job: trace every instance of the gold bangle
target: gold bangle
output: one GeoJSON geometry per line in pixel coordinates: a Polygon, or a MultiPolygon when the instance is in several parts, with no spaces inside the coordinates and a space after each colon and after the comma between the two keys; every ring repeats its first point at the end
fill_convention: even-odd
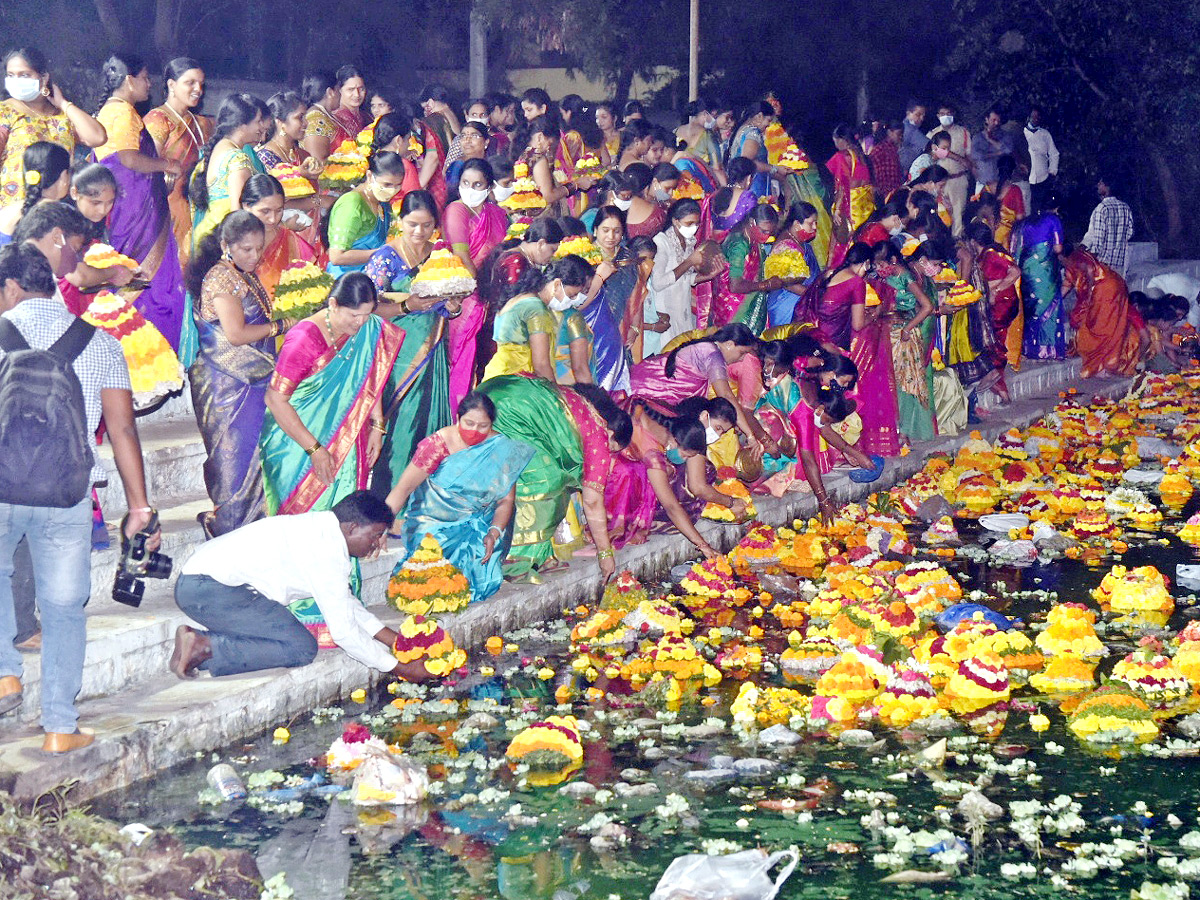
{"type": "Polygon", "coordinates": [[[372,420],[370,424],[372,428],[373,428],[381,433],[386,434],[387,430],[386,422],[383,420],[372,420]]]}
{"type": "Polygon", "coordinates": [[[597,559],[605,559],[614,558],[615,553],[613,549],[609,548],[610,549],[597,549],[597,559]]]}
{"type": "Polygon", "coordinates": [[[306,455],[311,456],[316,452],[324,448],[319,440],[317,440],[312,447],[305,450],[306,455]]]}

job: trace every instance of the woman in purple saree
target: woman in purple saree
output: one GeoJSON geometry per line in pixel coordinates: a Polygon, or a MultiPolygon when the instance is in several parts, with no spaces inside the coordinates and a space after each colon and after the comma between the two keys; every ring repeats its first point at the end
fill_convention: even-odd
{"type": "MultiPolygon", "coordinates": [[[[122,293],[158,329],[183,360],[188,348],[179,348],[185,323],[184,308],[185,290],[168,203],[163,173],[181,174],[178,161],[158,158],[154,143],[133,105],[148,99],[150,87],[149,74],[139,58],[115,54],[106,61],[103,71],[107,99],[96,117],[106,128],[107,142],[95,150],[95,159],[112,172],[120,189],[109,220],[109,241],[117,251],[137,261],[148,286],[135,294],[128,289],[122,293]]],[[[192,350],[194,356],[195,328],[187,327],[192,350]]]]}

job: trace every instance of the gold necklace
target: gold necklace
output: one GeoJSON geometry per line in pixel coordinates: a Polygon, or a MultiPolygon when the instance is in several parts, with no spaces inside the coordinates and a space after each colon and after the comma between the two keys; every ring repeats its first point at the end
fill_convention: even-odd
{"type": "Polygon", "coordinates": [[[203,133],[193,113],[188,110],[188,115],[192,122],[191,126],[168,102],[162,104],[184,127],[198,151],[204,144],[203,133]],[[192,130],[194,125],[195,131],[192,130]]]}

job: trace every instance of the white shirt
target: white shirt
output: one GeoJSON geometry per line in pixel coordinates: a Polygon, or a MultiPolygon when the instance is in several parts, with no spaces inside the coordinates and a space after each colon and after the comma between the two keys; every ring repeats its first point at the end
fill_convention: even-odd
{"type": "Polygon", "coordinates": [[[1157,290],[1165,294],[1170,294],[1184,297],[1190,303],[1190,308],[1187,318],[1188,323],[1195,328],[1200,328],[1200,281],[1183,273],[1175,272],[1156,275],[1147,282],[1144,289],[1147,293],[1157,290]]]}
{"type": "Polygon", "coordinates": [[[696,325],[694,306],[693,287],[696,277],[696,270],[690,270],[677,280],[673,272],[696,248],[695,238],[689,239],[682,248],[672,225],[668,225],[664,231],[655,235],[653,239],[657,249],[652,273],[649,280],[648,300],[652,300],[655,311],[669,314],[671,320],[667,331],[658,336],[659,347],[664,346],[679,335],[695,329],[696,325]]]}
{"type": "Polygon", "coordinates": [[[337,518],[331,510],[300,514],[268,517],[202,544],[180,570],[183,575],[204,575],[229,586],[248,585],[266,597],[283,605],[311,596],[325,619],[332,640],[356,661],[380,671],[392,670],[397,660],[374,636],[385,626],[350,593],[351,558],[337,518]]]}
{"type": "Polygon", "coordinates": [[[1059,152],[1049,131],[1045,127],[1040,127],[1035,131],[1031,131],[1027,125],[1023,130],[1027,142],[1031,165],[1029,183],[1038,185],[1049,177],[1058,175],[1059,159],[1059,152]]]}

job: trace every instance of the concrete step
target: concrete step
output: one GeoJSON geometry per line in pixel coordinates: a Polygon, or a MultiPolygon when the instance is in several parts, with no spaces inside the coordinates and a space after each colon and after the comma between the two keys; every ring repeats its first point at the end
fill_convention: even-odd
{"type": "MultiPolygon", "coordinates": [[[[190,500],[206,496],[203,469],[206,453],[195,419],[170,419],[158,421],[138,422],[148,495],[151,502],[161,510],[183,500],[190,500]]],[[[109,473],[108,482],[96,488],[105,519],[117,519],[127,511],[123,483],[117,470],[110,443],[106,441],[96,450],[100,463],[109,473]]]]}
{"type": "MultiPolygon", "coordinates": [[[[1048,392],[1055,394],[1067,384],[1078,380],[1081,372],[1081,359],[1074,357],[1063,360],[1032,361],[1024,359],[1020,372],[1015,372],[1010,368],[1006,369],[1006,384],[1013,402],[1044,395],[1048,392]]],[[[989,391],[978,399],[977,407],[996,412],[1004,407],[1000,399],[995,393],[989,391]]]]}
{"type": "MultiPolygon", "coordinates": [[[[172,580],[147,580],[142,605],[136,608],[117,603],[111,597],[112,565],[101,578],[102,589],[94,592],[87,608],[87,629],[88,639],[80,700],[87,700],[122,694],[144,681],[157,677],[166,672],[176,629],[181,624],[195,624],[178,609],[173,598],[173,584],[184,559],[176,557],[172,580]]],[[[386,586],[397,557],[396,551],[390,550],[374,560],[365,561],[362,566],[364,601],[373,608],[386,609],[386,586]]],[[[24,701],[17,715],[23,721],[36,721],[40,714],[41,661],[39,653],[22,654],[24,669],[22,677],[24,701]]],[[[185,559],[194,549],[199,540],[184,546],[181,555],[185,559]]],[[[93,560],[93,579],[97,578],[97,568],[95,554],[93,560]]]]}

